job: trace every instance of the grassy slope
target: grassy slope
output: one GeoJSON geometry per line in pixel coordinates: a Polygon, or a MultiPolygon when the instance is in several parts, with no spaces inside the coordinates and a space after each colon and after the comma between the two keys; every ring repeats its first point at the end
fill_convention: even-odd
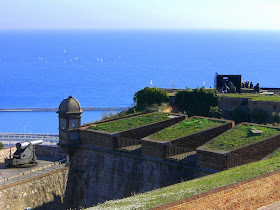
{"type": "Polygon", "coordinates": [[[173,126],[166,128],[151,136],[150,138],[154,140],[169,140],[179,138],[196,132],[210,128],[217,126],[222,124],[224,122],[219,121],[215,121],[210,119],[192,118],[191,119],[187,119],[173,126]]]}
{"type": "Polygon", "coordinates": [[[244,93],[242,94],[219,94],[220,96],[225,97],[232,97],[245,98],[249,98],[253,101],[271,101],[280,102],[280,96],[278,95],[270,95],[272,96],[268,95],[254,94],[248,93],[244,93]]]}
{"type": "Polygon", "coordinates": [[[123,199],[113,201],[109,201],[97,206],[89,209],[147,209],[155,207],[175,201],[179,200],[195,195],[215,189],[219,187],[224,186],[231,184],[264,174],[275,170],[280,169],[280,157],[276,157],[278,158],[274,158],[245,165],[228,170],[218,173],[173,185],[152,191],[123,199]]]}
{"type": "Polygon", "coordinates": [[[221,135],[208,144],[207,145],[208,148],[215,150],[223,150],[227,151],[246,145],[266,138],[278,134],[280,134],[280,131],[276,129],[272,128],[268,128],[259,126],[245,125],[240,125],[229,131],[221,135]],[[251,131],[252,128],[255,128],[259,130],[262,130],[264,132],[260,135],[254,135],[251,131]]]}
{"type": "Polygon", "coordinates": [[[134,128],[154,123],[168,119],[169,114],[165,113],[149,113],[151,114],[142,115],[134,117],[124,119],[116,120],[111,122],[107,122],[96,125],[91,125],[88,129],[105,131],[112,133],[113,132],[118,132],[134,128]]]}
{"type": "Polygon", "coordinates": [[[270,158],[273,158],[280,157],[280,151],[278,151],[274,153],[270,158]]]}

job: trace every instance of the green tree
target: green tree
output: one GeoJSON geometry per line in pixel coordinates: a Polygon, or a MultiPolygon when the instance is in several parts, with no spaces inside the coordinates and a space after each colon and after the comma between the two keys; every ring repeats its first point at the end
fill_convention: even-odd
{"type": "Polygon", "coordinates": [[[136,105],[136,110],[139,111],[143,111],[148,108],[155,105],[159,105],[159,107],[162,103],[166,103],[170,100],[169,99],[167,91],[163,90],[164,89],[146,87],[145,88],[135,93],[133,99],[136,105]]]}
{"type": "Polygon", "coordinates": [[[210,115],[209,111],[211,106],[214,107],[218,106],[219,98],[218,93],[216,90],[212,89],[205,89],[205,87],[201,87],[193,90],[187,88],[187,89],[182,91],[178,91],[175,97],[175,102],[178,106],[178,107],[181,112],[185,112],[190,116],[197,115],[204,116],[208,116],[210,115]]]}

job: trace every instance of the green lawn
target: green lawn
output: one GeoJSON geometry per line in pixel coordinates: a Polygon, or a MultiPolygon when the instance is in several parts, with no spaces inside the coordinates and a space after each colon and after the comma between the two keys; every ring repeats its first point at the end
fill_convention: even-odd
{"type": "Polygon", "coordinates": [[[280,157],[280,150],[276,152],[269,158],[271,158],[280,157]]]}
{"type": "Polygon", "coordinates": [[[89,126],[89,129],[94,130],[98,130],[105,131],[110,133],[123,131],[142,126],[158,122],[168,119],[169,114],[165,113],[149,113],[151,114],[147,114],[134,117],[117,120],[109,122],[105,122],[100,124],[95,125],[95,124],[89,126]]]}
{"type": "Polygon", "coordinates": [[[254,125],[252,125],[242,124],[230,130],[219,136],[205,146],[208,148],[215,150],[222,150],[229,151],[233,149],[238,148],[245,145],[270,137],[280,133],[280,130],[275,128],[271,128],[254,125]],[[259,135],[257,134],[253,134],[251,131],[252,127],[253,128],[264,131],[263,132],[263,133],[259,135]]]}
{"type": "Polygon", "coordinates": [[[199,118],[189,118],[173,126],[168,127],[154,134],[155,135],[150,136],[150,139],[155,140],[170,140],[182,137],[203,130],[217,126],[222,124],[225,122],[212,120],[211,119],[199,118]]]}
{"type": "Polygon", "coordinates": [[[231,184],[264,174],[275,170],[280,169],[280,157],[276,157],[278,158],[274,158],[245,165],[221,172],[200,178],[195,179],[188,181],[183,182],[141,194],[118,200],[108,201],[95,207],[89,209],[148,209],[179,200],[195,195],[205,192],[224,186],[231,184]]]}
{"type": "Polygon", "coordinates": [[[244,93],[234,93],[232,94],[218,94],[222,97],[232,97],[245,98],[249,98],[253,101],[269,101],[280,102],[280,95],[264,95],[260,94],[244,93]]]}

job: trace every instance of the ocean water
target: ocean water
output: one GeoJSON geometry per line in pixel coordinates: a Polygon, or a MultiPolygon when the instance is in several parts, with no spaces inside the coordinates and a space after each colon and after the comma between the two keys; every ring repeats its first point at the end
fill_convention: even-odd
{"type": "MultiPolygon", "coordinates": [[[[279,87],[280,51],[280,31],[211,31],[199,30],[173,31],[159,30],[155,31],[95,30],[88,30],[72,31],[0,31],[0,108],[53,108],[58,107],[62,99],[71,95],[79,100],[82,107],[127,107],[133,105],[133,96],[135,92],[147,86],[158,87],[172,88],[199,87],[213,87],[215,73],[224,74],[242,74],[242,79],[259,82],[262,87],[279,87]]],[[[0,132],[57,132],[57,125],[58,121],[56,112],[0,112],[0,132]]],[[[98,120],[102,112],[85,112],[82,118],[82,122],[98,120]]]]}

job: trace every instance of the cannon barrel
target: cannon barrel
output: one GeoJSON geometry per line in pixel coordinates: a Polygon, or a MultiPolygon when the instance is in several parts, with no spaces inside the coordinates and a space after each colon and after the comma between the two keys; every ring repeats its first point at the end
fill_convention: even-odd
{"type": "Polygon", "coordinates": [[[33,140],[35,141],[27,142],[21,142],[16,144],[16,148],[19,149],[19,148],[22,149],[26,149],[24,148],[28,147],[29,144],[36,145],[44,143],[43,142],[43,140],[33,140]]]}

